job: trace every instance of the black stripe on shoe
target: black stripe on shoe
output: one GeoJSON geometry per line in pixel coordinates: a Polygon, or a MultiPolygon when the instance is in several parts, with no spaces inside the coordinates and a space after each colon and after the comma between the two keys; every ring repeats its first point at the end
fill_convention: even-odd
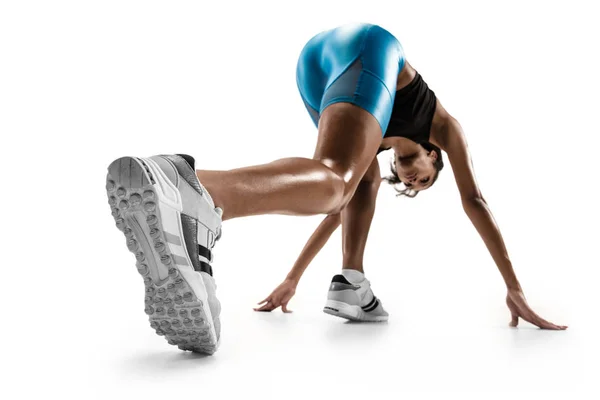
{"type": "Polygon", "coordinates": [[[211,262],[212,262],[212,252],[207,248],[202,245],[199,244],[197,245],[198,249],[198,253],[199,255],[204,257],[211,262]]]}
{"type": "Polygon", "coordinates": [[[213,271],[211,265],[205,262],[201,261],[199,261],[200,265],[200,271],[208,274],[211,276],[213,276],[213,271]]]}
{"type": "Polygon", "coordinates": [[[375,296],[373,296],[372,300],[367,305],[360,307],[364,310],[371,307],[374,303],[377,300],[375,296]]]}
{"type": "Polygon", "coordinates": [[[371,302],[365,306],[361,307],[363,311],[368,312],[372,311],[378,307],[379,303],[378,299],[374,296],[371,302]]]}
{"type": "Polygon", "coordinates": [[[212,276],[213,274],[212,268],[210,264],[203,261],[198,257],[201,255],[211,262],[212,260],[212,254],[209,249],[197,243],[197,229],[198,221],[191,217],[181,213],[182,230],[183,228],[185,244],[192,264],[195,271],[204,272],[212,276]]]}

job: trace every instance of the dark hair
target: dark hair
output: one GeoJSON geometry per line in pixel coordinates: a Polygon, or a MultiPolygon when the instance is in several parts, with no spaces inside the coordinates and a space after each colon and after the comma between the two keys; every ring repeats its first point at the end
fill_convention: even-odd
{"type": "MultiPolygon", "coordinates": [[[[397,193],[397,196],[405,196],[413,198],[420,192],[405,186],[402,189],[397,186],[403,184],[398,175],[394,164],[394,160],[392,159],[390,167],[392,176],[388,176],[381,178],[389,184],[393,186],[397,193]]],[[[432,185],[436,182],[440,172],[444,166],[441,149],[438,147],[428,142],[423,142],[419,144],[428,152],[435,151],[437,155],[437,158],[434,163],[434,166],[437,172],[433,178],[432,185]]]]}

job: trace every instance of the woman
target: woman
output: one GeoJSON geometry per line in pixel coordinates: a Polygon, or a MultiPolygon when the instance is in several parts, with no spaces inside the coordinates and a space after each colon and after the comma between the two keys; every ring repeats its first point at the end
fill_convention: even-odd
{"type": "Polygon", "coordinates": [[[108,168],[107,189],[112,212],[118,227],[126,236],[128,248],[136,255],[137,265],[146,285],[146,311],[156,332],[181,349],[210,353],[217,349],[220,335],[219,306],[212,274],[212,249],[221,232],[221,221],[240,217],[273,213],[291,215],[340,215],[344,238],[343,249],[346,269],[332,283],[329,300],[353,306],[385,318],[386,314],[362,273],[362,255],[374,208],[374,199],[380,177],[376,156],[378,149],[393,148],[396,154],[395,169],[398,179],[416,192],[429,188],[435,182],[442,165],[440,148],[446,152],[453,169],[464,209],[484,240],[506,283],[508,304],[515,326],[519,316],[545,329],[566,329],[542,319],[528,306],[505,249],[501,235],[475,181],[464,135],[458,122],[447,113],[415,70],[406,62],[402,48],[396,38],[381,27],[369,24],[351,24],[320,33],[310,40],[301,53],[297,70],[297,81],[301,96],[319,132],[313,158],[286,158],[267,164],[225,171],[195,170],[194,159],[186,155],[164,155],[147,158],[124,157],[113,162],[108,168]]]}

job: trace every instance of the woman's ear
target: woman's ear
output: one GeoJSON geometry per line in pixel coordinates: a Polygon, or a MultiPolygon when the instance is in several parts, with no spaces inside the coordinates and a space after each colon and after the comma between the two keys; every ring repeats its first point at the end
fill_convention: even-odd
{"type": "Polygon", "coordinates": [[[432,158],[433,161],[435,161],[439,158],[438,157],[437,151],[433,150],[431,150],[428,155],[428,157],[432,158]]]}

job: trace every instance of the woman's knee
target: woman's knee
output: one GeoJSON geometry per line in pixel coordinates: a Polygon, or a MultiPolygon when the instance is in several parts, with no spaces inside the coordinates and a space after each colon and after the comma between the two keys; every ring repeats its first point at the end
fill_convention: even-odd
{"type": "Polygon", "coordinates": [[[344,181],[343,176],[341,176],[334,171],[330,170],[331,171],[325,185],[326,196],[328,200],[326,207],[326,214],[335,214],[340,212],[343,207],[345,194],[347,190],[347,182],[344,181]]]}
{"type": "Polygon", "coordinates": [[[329,179],[327,181],[327,190],[329,202],[327,214],[335,214],[341,212],[349,202],[356,188],[356,182],[355,171],[353,171],[349,168],[344,168],[334,163],[328,162],[324,160],[320,160],[331,172],[329,179]]]}

